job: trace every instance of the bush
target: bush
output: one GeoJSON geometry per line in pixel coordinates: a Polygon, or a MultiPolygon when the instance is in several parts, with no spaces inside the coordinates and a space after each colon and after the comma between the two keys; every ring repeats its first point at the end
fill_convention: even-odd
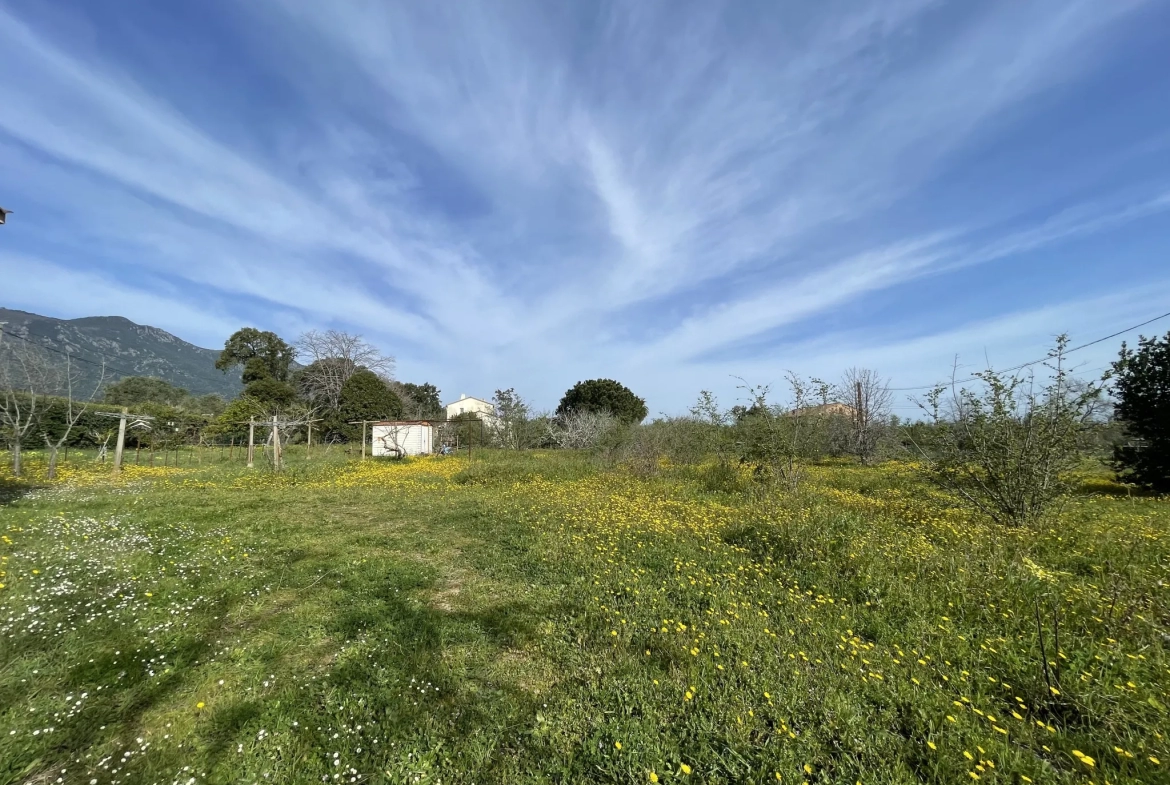
{"type": "Polygon", "coordinates": [[[735,451],[740,462],[752,466],[757,480],[766,484],[782,483],[792,490],[796,489],[803,475],[803,465],[824,458],[828,447],[830,418],[824,405],[814,407],[815,393],[824,401],[827,397],[829,386],[816,380],[806,380],[790,372],[786,376],[794,400],[790,408],[767,403],[769,388],[765,386],[747,388],[752,406],[738,409],[733,434],[735,451]]]}
{"type": "Polygon", "coordinates": [[[982,384],[981,389],[949,389],[939,387],[928,394],[925,409],[934,428],[919,432],[929,437],[929,442],[916,444],[926,477],[999,524],[1022,525],[1037,522],[1071,486],[1065,475],[1081,462],[1081,449],[1088,433],[1087,420],[1100,393],[1099,385],[1075,383],[1063,365],[1068,339],[1061,335],[1046,365],[1053,375],[1047,383],[1039,386],[1032,374],[1011,376],[989,370],[974,375],[982,384]]]}
{"type": "Polygon", "coordinates": [[[735,494],[746,492],[750,486],[744,475],[736,465],[723,460],[720,460],[712,464],[701,467],[699,474],[699,484],[703,491],[710,493],[735,494]]]}

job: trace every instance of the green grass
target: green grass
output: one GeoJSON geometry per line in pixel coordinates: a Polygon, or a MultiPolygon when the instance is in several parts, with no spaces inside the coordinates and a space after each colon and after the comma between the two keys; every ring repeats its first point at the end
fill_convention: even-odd
{"type": "Polygon", "coordinates": [[[802,493],[761,497],[736,491],[744,484],[707,468],[671,467],[641,479],[573,454],[483,452],[474,460],[347,463],[339,450],[308,463],[297,452],[281,477],[209,455],[185,455],[178,470],[145,470],[119,483],[80,466],[67,484],[0,483],[0,783],[343,782],[776,782],[955,782],[977,777],[990,782],[1169,782],[1170,504],[1116,495],[1117,487],[1099,481],[1047,528],[1025,532],[1000,531],[968,517],[901,467],[817,466],[802,493]],[[1052,672],[1044,674],[1034,613],[1041,609],[1052,672]],[[1054,650],[1053,609],[1062,645],[1054,650]]]}

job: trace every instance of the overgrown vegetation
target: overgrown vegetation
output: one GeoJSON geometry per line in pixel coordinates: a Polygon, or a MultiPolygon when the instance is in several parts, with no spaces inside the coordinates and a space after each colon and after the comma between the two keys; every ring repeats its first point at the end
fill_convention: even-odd
{"type": "Polygon", "coordinates": [[[911,464],[809,463],[797,491],[761,492],[749,466],[712,457],[690,465],[664,460],[653,475],[608,468],[601,455],[570,451],[480,451],[471,463],[463,458],[336,462],[290,450],[283,475],[213,462],[168,469],[129,466],[117,481],[89,457],[64,463],[58,483],[45,483],[43,455],[32,455],[23,484],[8,479],[0,512],[0,780],[20,782],[433,782],[961,782],[1152,782],[1166,780],[1170,658],[1165,647],[1170,509],[1158,499],[1131,497],[1101,474],[1078,479],[1078,497],[1044,526],[1003,528],[920,479],[911,464]],[[711,481],[729,470],[742,484],[711,481]]]}
{"type": "MultiPolygon", "coordinates": [[[[91,453],[66,458],[62,446],[107,445],[115,420],[74,393],[66,364],[62,396],[51,396],[32,374],[49,368],[33,355],[20,384],[7,377],[0,413],[13,470],[0,478],[0,728],[0,782],[665,782],[1145,782],[1169,780],[1170,507],[1108,478],[1098,459],[1119,427],[1101,416],[1102,387],[1069,374],[1063,337],[1039,374],[985,372],[927,395],[923,420],[901,424],[890,415],[888,383],[873,371],[852,368],[837,385],[788,373],[785,400],[745,381],[740,402],[726,410],[705,390],[687,415],[645,423],[645,402],[613,379],[582,382],[569,389],[555,414],[536,413],[514,388],[496,390],[493,412],[468,412],[442,424],[441,441],[470,449],[458,456],[348,462],[330,443],[359,437],[354,421],[442,414],[438,389],[390,379],[393,361],[354,335],[309,333],[298,344],[312,362],[294,368],[292,345],[248,327],[229,338],[220,364],[241,370],[247,391],[214,418],[184,392],[152,379],[130,379],[106,389],[107,397],[155,418],[127,440],[152,452],[115,476],[91,453]],[[286,431],[250,472],[235,445],[257,418],[286,431]],[[313,455],[297,436],[314,421],[328,444],[313,455]]],[[[1123,350],[1111,377],[1126,440],[1113,453],[1124,477],[1152,490],[1166,489],[1165,441],[1170,337],[1123,350]]]]}
{"type": "Polygon", "coordinates": [[[974,374],[979,387],[937,387],[927,395],[923,408],[933,429],[921,444],[916,444],[918,455],[925,463],[927,476],[999,524],[1026,525],[1040,521],[1070,489],[1069,473],[1081,463],[1089,416],[1102,391],[1098,384],[1075,384],[1065,364],[1067,338],[1061,335],[1046,364],[1047,379],[1039,382],[1032,372],[1009,374],[988,370],[974,374]]]}

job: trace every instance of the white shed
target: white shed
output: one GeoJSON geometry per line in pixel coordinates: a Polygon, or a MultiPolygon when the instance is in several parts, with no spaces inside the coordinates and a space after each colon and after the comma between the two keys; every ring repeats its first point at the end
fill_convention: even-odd
{"type": "Polygon", "coordinates": [[[382,456],[425,455],[433,452],[433,427],[428,421],[385,421],[372,423],[372,456],[382,456]]]}

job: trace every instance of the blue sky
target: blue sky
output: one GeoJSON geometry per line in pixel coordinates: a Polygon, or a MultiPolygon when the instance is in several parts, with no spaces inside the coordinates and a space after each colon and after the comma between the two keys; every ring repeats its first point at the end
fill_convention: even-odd
{"type": "MultiPolygon", "coordinates": [[[[1081,343],[1170,309],[1170,88],[1170,3],[1121,0],[799,2],[378,2],[93,0],[33,4],[0,1],[0,205],[16,211],[0,231],[0,304],[62,317],[118,314],[212,348],[245,323],[293,337],[309,328],[358,331],[397,357],[399,378],[437,383],[447,398],[512,386],[544,408],[579,378],[616,377],[647,398],[651,412],[681,413],[703,387],[734,403],[738,377],[778,386],[786,369],[834,379],[848,366],[874,367],[901,387],[945,378],[956,357],[963,369],[1033,360],[1064,330],[1081,343]]],[[[1086,373],[1099,371],[1117,351],[1112,341],[1075,355],[1086,373]]]]}

